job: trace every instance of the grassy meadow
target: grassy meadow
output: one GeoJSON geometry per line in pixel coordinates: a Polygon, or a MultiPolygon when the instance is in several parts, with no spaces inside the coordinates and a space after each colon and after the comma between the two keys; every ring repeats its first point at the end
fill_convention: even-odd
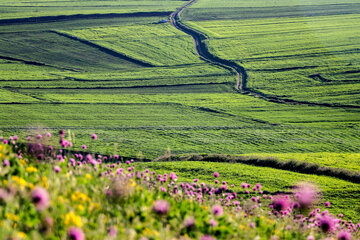
{"type": "MultiPolygon", "coordinates": [[[[41,132],[57,133],[59,129],[64,129],[75,150],[80,150],[83,143],[88,146],[87,151],[151,160],[165,154],[223,154],[274,157],[282,161],[293,159],[326,167],[338,168],[360,172],[360,70],[360,30],[359,26],[360,6],[357,0],[305,1],[243,1],[198,0],[180,16],[185,24],[205,34],[208,48],[215,56],[234,61],[243,66],[248,74],[247,88],[270,96],[308,102],[350,105],[354,107],[329,107],[301,104],[285,104],[275,103],[236,91],[236,78],[235,73],[206,61],[198,57],[191,37],[166,23],[157,23],[163,19],[169,20],[169,13],[187,2],[166,0],[156,1],[143,0],[109,1],[18,1],[0,0],[0,134],[5,137],[17,134],[21,138],[41,132]],[[48,16],[75,16],[80,13],[84,18],[71,17],[65,20],[31,23],[25,21],[5,24],[1,20],[48,16]],[[119,16],[97,17],[90,14],[137,13],[148,12],[149,16],[119,16]],[[99,141],[93,141],[88,137],[96,131],[99,141]],[[151,12],[165,12],[160,16],[152,16],[151,12]]],[[[197,162],[152,162],[136,164],[141,168],[149,168],[161,173],[176,171],[181,181],[190,182],[197,175],[210,184],[212,172],[219,171],[225,180],[239,188],[241,182],[264,183],[267,192],[289,192],[295,183],[302,180],[309,180],[319,185],[325,198],[333,204],[329,211],[335,214],[344,213],[347,218],[357,221],[360,214],[359,197],[360,185],[328,176],[319,176],[264,167],[227,163],[197,162]]],[[[99,236],[104,237],[104,227],[99,236]]]]}

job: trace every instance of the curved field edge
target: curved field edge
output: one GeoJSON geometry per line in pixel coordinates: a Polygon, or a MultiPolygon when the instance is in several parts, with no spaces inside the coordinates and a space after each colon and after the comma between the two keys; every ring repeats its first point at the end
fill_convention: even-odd
{"type": "Polygon", "coordinates": [[[234,189],[240,194],[245,194],[244,190],[240,187],[242,182],[247,182],[251,184],[262,183],[266,186],[263,193],[289,193],[296,182],[305,181],[317,184],[323,192],[323,197],[331,202],[332,208],[328,210],[336,215],[342,212],[348,217],[356,221],[360,213],[360,206],[358,200],[360,196],[360,185],[346,181],[326,176],[319,176],[299,173],[265,167],[251,166],[244,164],[238,164],[215,162],[187,161],[177,162],[159,162],[137,163],[137,165],[162,173],[168,172],[172,171],[178,173],[179,181],[191,182],[196,175],[207,184],[214,182],[210,175],[215,171],[220,173],[222,180],[226,181],[228,185],[235,184],[234,189]]]}

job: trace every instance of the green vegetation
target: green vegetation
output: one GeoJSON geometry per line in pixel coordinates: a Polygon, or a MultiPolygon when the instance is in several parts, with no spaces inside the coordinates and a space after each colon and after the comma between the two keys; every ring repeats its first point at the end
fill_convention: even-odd
{"type": "MultiPolygon", "coordinates": [[[[218,2],[204,0],[196,4],[184,13],[184,19],[188,25],[206,34],[209,38],[208,44],[211,52],[222,58],[235,61],[245,67],[249,76],[247,87],[270,95],[304,101],[359,105],[359,66],[360,66],[358,49],[360,45],[359,39],[360,29],[357,23],[359,19],[360,14],[339,14],[328,16],[320,14],[308,13],[307,8],[297,8],[306,16],[283,16],[277,12],[277,7],[271,8],[263,8],[262,12],[276,13],[276,16],[253,16],[248,19],[238,20],[236,16],[232,16],[230,20],[213,20],[210,12],[206,21],[191,21],[198,19],[197,11],[205,11],[209,8],[203,8],[204,4],[209,3],[205,6],[222,11],[222,15],[229,16],[226,8],[216,8],[218,2]]],[[[329,13],[326,7],[331,7],[341,11],[341,7],[327,3],[319,6],[325,13],[329,13]]],[[[349,8],[360,11],[360,5],[351,3],[349,8]]],[[[243,6],[241,0],[238,6],[243,6]]],[[[254,13],[260,13],[255,8],[254,13]]],[[[242,12],[237,13],[241,18],[242,12]]]]}
{"type": "Polygon", "coordinates": [[[45,0],[35,1],[37,2],[29,1],[24,2],[20,0],[1,0],[0,2],[1,10],[0,19],[21,18],[29,17],[50,16],[63,15],[86,14],[124,13],[141,12],[164,11],[172,11],[183,4],[183,1],[175,0],[126,0],[121,2],[113,0],[78,1],[76,0],[64,1],[50,0],[52,1],[45,0]]]}

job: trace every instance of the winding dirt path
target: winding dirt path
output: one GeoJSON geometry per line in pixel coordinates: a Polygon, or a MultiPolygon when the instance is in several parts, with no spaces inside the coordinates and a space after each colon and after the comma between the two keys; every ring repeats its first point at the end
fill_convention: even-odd
{"type": "Polygon", "coordinates": [[[220,58],[211,53],[208,48],[205,41],[208,39],[206,35],[182,23],[180,16],[183,10],[190,6],[199,0],[191,0],[183,6],[178,9],[171,14],[170,19],[171,25],[181,31],[189,35],[193,38],[195,45],[196,50],[199,56],[204,60],[212,64],[220,66],[231,71],[236,74],[237,79],[235,89],[240,93],[260,98],[270,102],[285,104],[317,106],[328,107],[351,108],[356,109],[360,109],[360,106],[355,105],[351,105],[330,103],[321,103],[305,101],[300,101],[292,99],[283,98],[279,98],[272,95],[268,95],[256,90],[247,87],[247,82],[248,76],[246,72],[245,68],[233,61],[220,58]]]}

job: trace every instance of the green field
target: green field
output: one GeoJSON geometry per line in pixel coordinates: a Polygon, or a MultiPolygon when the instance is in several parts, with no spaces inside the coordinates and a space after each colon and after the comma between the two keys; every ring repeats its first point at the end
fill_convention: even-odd
{"type": "MultiPolygon", "coordinates": [[[[122,156],[153,159],[169,151],[173,154],[193,153],[274,156],[282,160],[293,159],[335,168],[359,171],[360,133],[360,26],[360,4],[356,0],[306,1],[243,1],[200,0],[184,11],[181,17],[185,24],[207,35],[206,44],[212,53],[222,58],[234,61],[244,67],[248,75],[247,88],[271,96],[298,101],[308,101],[315,105],[276,103],[235,91],[236,77],[234,72],[208,62],[198,57],[191,37],[166,23],[158,24],[160,19],[169,19],[169,15],[144,17],[118,16],[97,18],[89,14],[156,12],[170,12],[187,2],[181,1],[42,1],[30,2],[0,0],[0,19],[85,14],[83,19],[71,18],[65,20],[34,23],[0,24],[0,129],[3,136],[31,134],[35,131],[48,131],[55,133],[61,128],[71,131],[75,148],[79,149],[84,143],[89,145],[89,150],[107,154],[117,153],[122,156]],[[100,141],[90,144],[90,133],[97,133],[100,141]],[[341,105],[337,107],[317,106],[315,103],[341,105]]],[[[352,208],[359,196],[359,185],[329,177],[301,174],[269,168],[241,165],[190,162],[185,164],[179,163],[147,163],[143,165],[162,171],[176,169],[183,172],[182,179],[190,180],[194,172],[204,172],[204,176],[220,167],[222,175],[238,184],[244,181],[266,183],[269,191],[285,191],[298,180],[308,179],[320,184],[327,199],[334,201],[334,213],[346,208],[348,216],[354,217],[360,212],[359,207],[352,208]]]]}

